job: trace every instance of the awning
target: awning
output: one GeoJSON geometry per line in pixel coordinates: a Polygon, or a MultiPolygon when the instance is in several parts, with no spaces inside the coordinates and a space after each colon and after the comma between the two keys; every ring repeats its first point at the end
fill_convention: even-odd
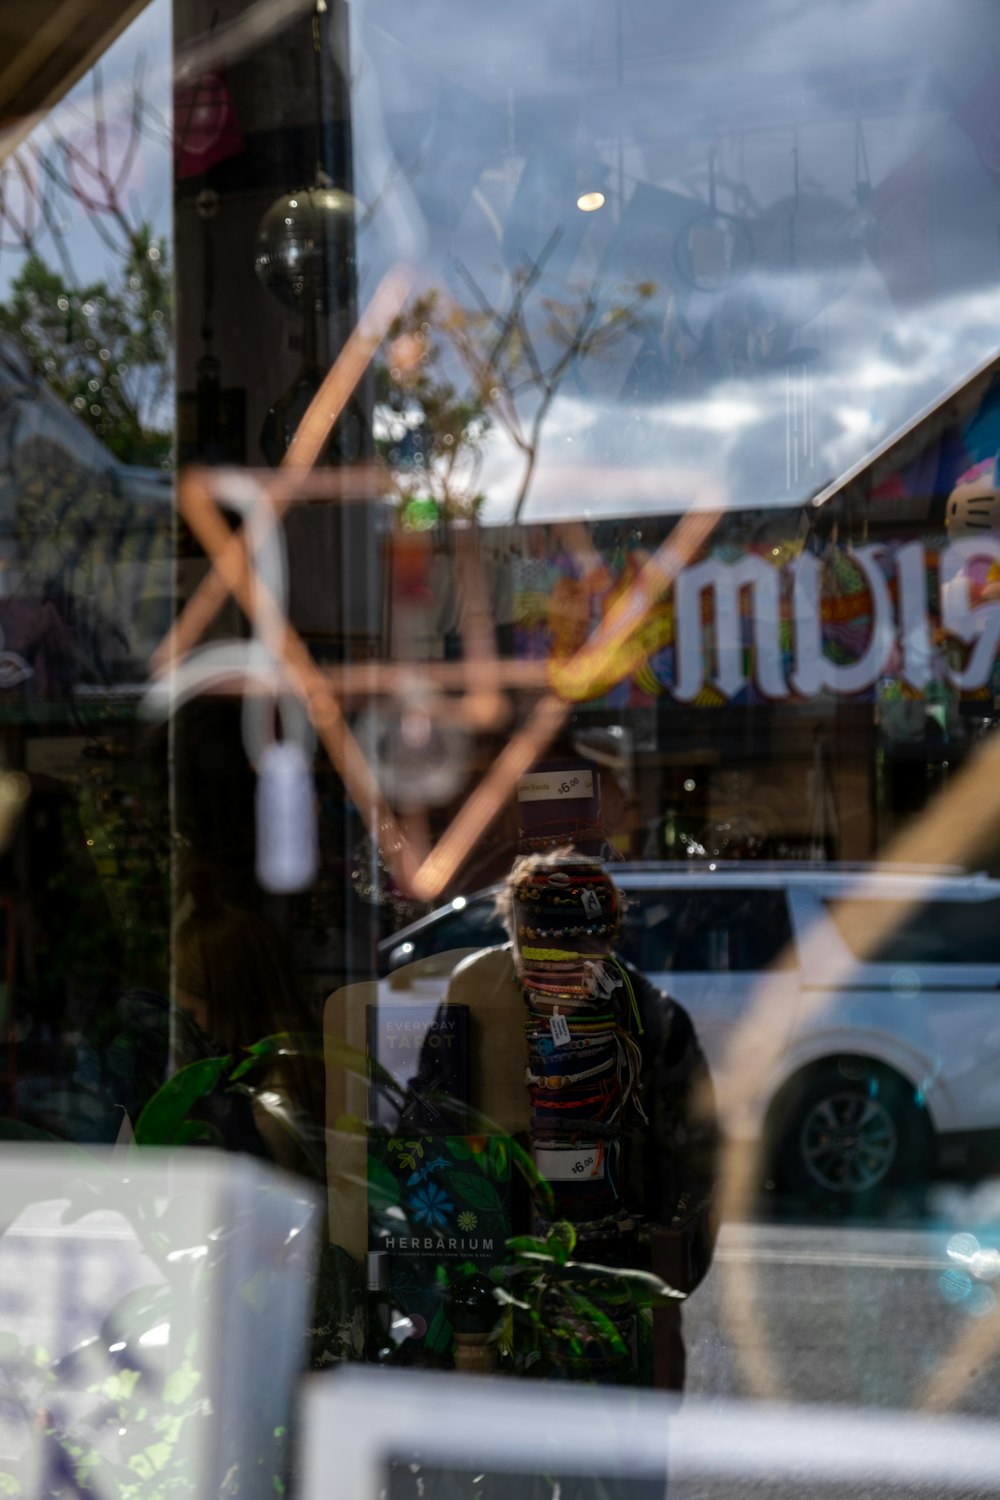
{"type": "Polygon", "coordinates": [[[0,159],[16,148],[40,115],[53,107],[102,55],[145,6],[148,0],[34,0],[29,4],[8,3],[0,7],[0,159]]]}

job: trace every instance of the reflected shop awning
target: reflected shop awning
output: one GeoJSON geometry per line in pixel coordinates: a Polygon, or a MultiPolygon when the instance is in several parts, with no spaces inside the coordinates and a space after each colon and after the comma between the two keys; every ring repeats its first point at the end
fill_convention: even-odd
{"type": "Polygon", "coordinates": [[[32,0],[32,4],[7,4],[0,11],[0,158],[16,147],[39,113],[51,108],[98,59],[145,5],[148,0],[32,0]]]}
{"type": "Polygon", "coordinates": [[[813,497],[811,507],[850,512],[865,507],[872,523],[919,522],[941,525],[945,499],[965,470],[1000,454],[1000,352],[983,361],[973,373],[956,384],[938,400],[915,415],[911,421],[813,497]]]}

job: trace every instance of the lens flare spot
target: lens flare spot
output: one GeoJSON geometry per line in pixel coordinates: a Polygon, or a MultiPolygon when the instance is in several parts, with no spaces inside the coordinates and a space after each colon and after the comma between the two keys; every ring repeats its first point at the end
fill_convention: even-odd
{"type": "Polygon", "coordinates": [[[994,1248],[979,1249],[969,1260],[969,1269],[973,1275],[981,1281],[991,1281],[1000,1276],[1000,1251],[994,1248]]]}
{"type": "Polygon", "coordinates": [[[992,1287],[982,1284],[973,1287],[964,1305],[966,1310],[970,1315],[978,1317],[986,1316],[993,1312],[997,1304],[997,1296],[992,1287]]]}
{"type": "Polygon", "coordinates": [[[963,1233],[954,1234],[948,1242],[947,1253],[950,1259],[963,1263],[969,1262],[980,1249],[979,1241],[970,1233],[963,1233]]]}
{"type": "Polygon", "coordinates": [[[943,1272],[938,1281],[938,1288],[945,1301],[953,1304],[957,1304],[965,1300],[969,1295],[973,1285],[971,1277],[964,1272],[952,1268],[943,1272]]]}

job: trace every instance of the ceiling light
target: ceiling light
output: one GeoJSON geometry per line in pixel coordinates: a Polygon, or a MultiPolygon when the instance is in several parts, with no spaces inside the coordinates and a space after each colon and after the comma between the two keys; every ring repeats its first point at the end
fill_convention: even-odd
{"type": "Polygon", "coordinates": [[[583,212],[593,212],[601,208],[605,202],[605,195],[599,191],[589,191],[580,195],[577,200],[577,208],[583,212]]]}

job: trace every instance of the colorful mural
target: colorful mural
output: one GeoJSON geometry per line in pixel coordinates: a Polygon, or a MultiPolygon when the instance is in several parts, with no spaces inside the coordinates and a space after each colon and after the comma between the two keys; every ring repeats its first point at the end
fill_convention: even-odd
{"type": "MultiPolygon", "coordinates": [[[[598,692],[588,699],[614,709],[647,706],[665,694],[698,707],[809,698],[825,693],[875,702],[885,679],[899,679],[903,696],[919,698],[942,683],[964,695],[990,696],[1000,640],[1000,540],[993,534],[950,541],[944,535],[859,546],[830,544],[820,553],[793,542],[745,548],[722,543],[680,574],[673,589],[650,613],[643,628],[621,652],[609,658],[598,692]]],[[[551,661],[553,686],[567,697],[579,697],[566,665],[640,571],[648,555],[640,546],[619,549],[615,556],[574,552],[557,538],[552,553],[515,560],[515,653],[522,659],[551,661]]]]}

